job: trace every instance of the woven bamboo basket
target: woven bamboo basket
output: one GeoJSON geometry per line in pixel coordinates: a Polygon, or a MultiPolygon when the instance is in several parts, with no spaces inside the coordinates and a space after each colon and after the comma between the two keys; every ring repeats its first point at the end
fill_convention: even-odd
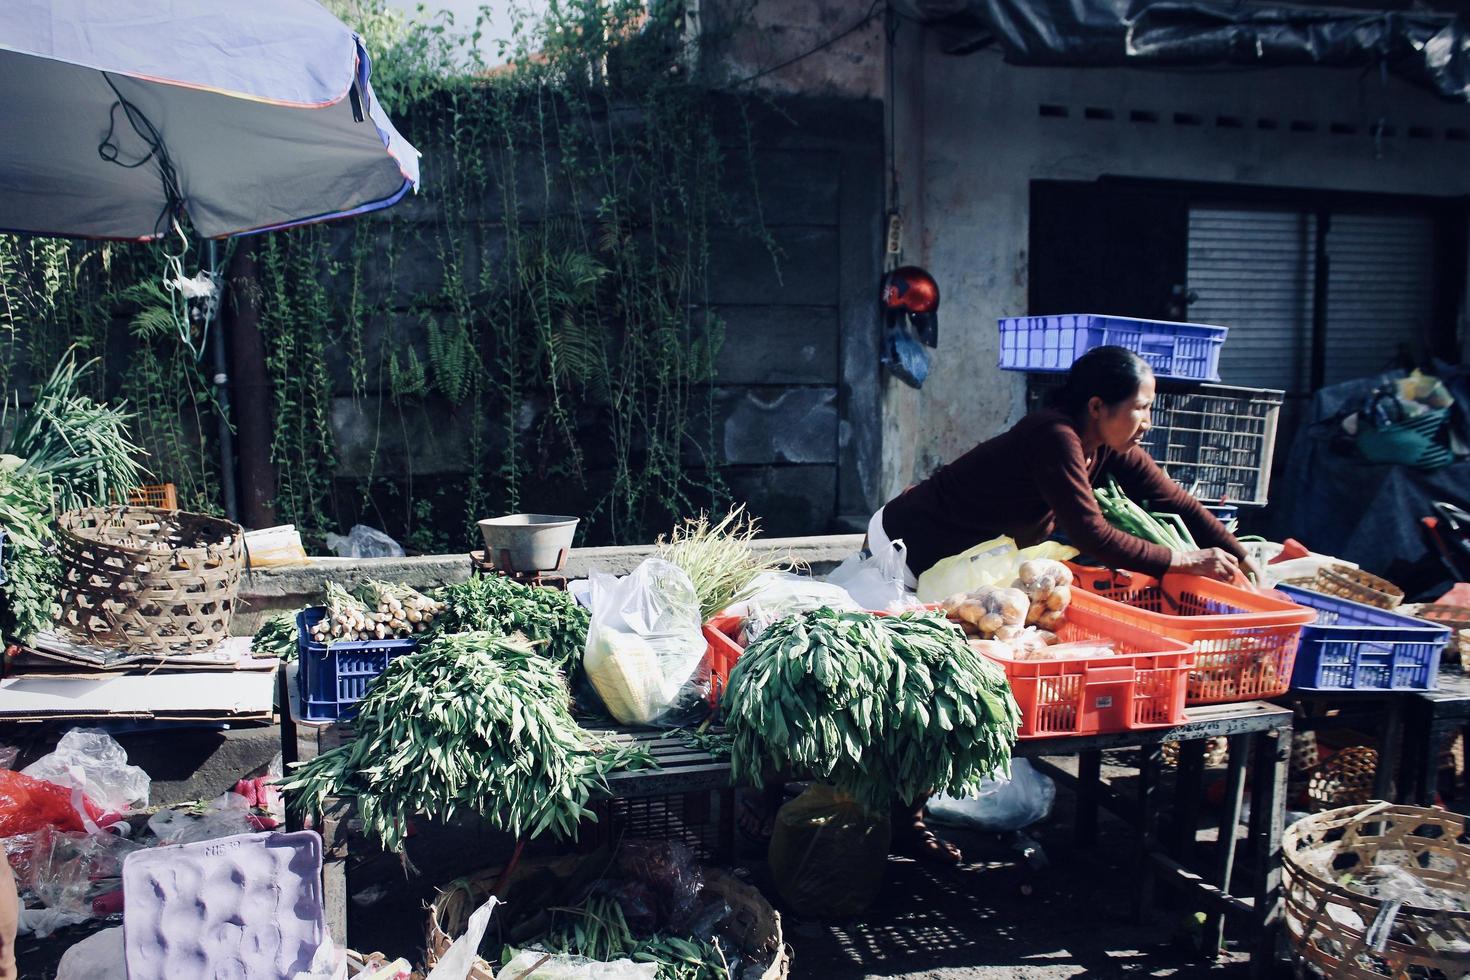
{"type": "MultiPolygon", "coordinates": [[[[1204,755],[1204,766],[1212,768],[1224,765],[1228,758],[1228,739],[1222,736],[1207,738],[1204,755]]],[[[1180,747],[1178,741],[1165,741],[1161,746],[1162,760],[1166,766],[1178,766],[1180,747]]]]}
{"type": "Polygon", "coordinates": [[[1362,804],[1371,800],[1375,775],[1378,763],[1378,753],[1375,748],[1366,746],[1352,746],[1340,750],[1318,766],[1308,777],[1307,796],[1314,811],[1328,810],[1352,804],[1362,804]]]}
{"type": "Polygon", "coordinates": [[[1460,910],[1470,898],[1470,844],[1466,844],[1466,817],[1437,809],[1380,803],[1339,808],[1307,817],[1288,828],[1282,840],[1286,929],[1295,963],[1309,965],[1329,979],[1436,978],[1460,980],[1470,974],[1470,912],[1460,910]],[[1392,874],[1409,877],[1417,885],[1412,900],[1393,908],[1395,893],[1363,885],[1369,871],[1386,866],[1397,868],[1392,874]]]}
{"type": "MultiPolygon", "coordinates": [[[[535,892],[546,887],[547,880],[568,884],[585,877],[590,882],[608,864],[606,851],[591,855],[573,855],[519,860],[504,883],[500,881],[504,868],[487,869],[454,882],[440,890],[429,907],[426,952],[429,967],[436,963],[457,937],[464,932],[470,915],[500,883],[499,893],[525,913],[526,902],[517,900],[518,889],[535,892]]],[[[780,916],[758,891],[726,872],[711,866],[703,866],[704,889],[728,904],[733,912],[728,928],[743,952],[769,964],[759,975],[759,980],[788,980],[791,954],[784,941],[780,916]]],[[[470,971],[468,980],[497,980],[492,964],[477,956],[470,971]]],[[[494,915],[489,928],[497,928],[494,915]]],[[[527,896],[534,905],[538,898],[527,896]]]]}
{"type": "Polygon", "coordinates": [[[58,520],[58,540],[63,572],[61,589],[62,625],[84,642],[113,649],[168,655],[207,653],[227,637],[243,561],[243,530],[233,522],[205,515],[151,508],[125,507],[93,508],[63,513],[58,520]]]}
{"type": "Polygon", "coordinates": [[[1367,572],[1341,565],[1333,565],[1320,570],[1311,588],[1315,591],[1386,609],[1394,609],[1406,598],[1403,590],[1387,580],[1367,572]]]}

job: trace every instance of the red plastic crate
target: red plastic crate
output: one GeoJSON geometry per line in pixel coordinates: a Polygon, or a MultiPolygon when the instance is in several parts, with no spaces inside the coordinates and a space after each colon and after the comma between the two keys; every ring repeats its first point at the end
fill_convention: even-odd
{"type": "Polygon", "coordinates": [[[1261,592],[1192,575],[1168,573],[1161,580],[1137,573],[1072,565],[1076,594],[1084,592],[1102,598],[1114,606],[1109,615],[1153,633],[1191,644],[1199,658],[1189,679],[1188,704],[1208,704],[1276,697],[1288,691],[1303,626],[1315,620],[1315,611],[1303,608],[1278,593],[1261,592]]]}
{"type": "Polygon", "coordinates": [[[1111,616],[1114,605],[1087,592],[1076,591],[1067,612],[1067,620],[1059,632],[1061,642],[1101,641],[1111,643],[1118,652],[1114,655],[1086,659],[1026,661],[991,658],[1005,669],[1022,716],[1020,738],[1054,737],[1172,726],[1183,721],[1187,680],[1196,658],[1187,643],[1159,636],[1111,616]]]}
{"type": "Polygon", "coordinates": [[[703,625],[702,632],[707,643],[711,682],[708,698],[710,705],[717,708],[722,694],[728,682],[730,672],[743,651],[737,640],[744,621],[740,616],[720,614],[703,625]]]}

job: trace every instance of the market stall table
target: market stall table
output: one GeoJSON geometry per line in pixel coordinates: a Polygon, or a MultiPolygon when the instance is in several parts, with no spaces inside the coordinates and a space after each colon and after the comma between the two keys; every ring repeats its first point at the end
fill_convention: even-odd
{"type": "MultiPolygon", "coordinates": [[[[1447,739],[1458,730],[1463,732],[1470,747],[1470,676],[1458,669],[1448,668],[1440,671],[1438,689],[1413,693],[1409,700],[1409,722],[1412,735],[1400,796],[1424,806],[1435,805],[1440,754],[1447,739]]],[[[1465,802],[1457,795],[1467,787],[1457,786],[1455,800],[1460,804],[1456,809],[1465,810],[1465,802]]]]}
{"type": "MultiPolygon", "coordinates": [[[[1410,702],[1421,692],[1409,691],[1362,690],[1323,691],[1294,689],[1273,701],[1296,710],[1295,731],[1308,732],[1366,728],[1377,733],[1377,764],[1374,774],[1372,798],[1379,800],[1395,799],[1395,767],[1403,751],[1405,718],[1410,702]]],[[[1399,784],[1400,796],[1406,787],[1399,784]]]]}
{"type": "Polygon", "coordinates": [[[1139,914],[1150,907],[1155,876],[1163,875],[1211,908],[1205,935],[1207,950],[1220,948],[1224,913],[1245,914],[1253,926],[1251,972],[1254,977],[1270,975],[1282,911],[1280,849],[1290,752],[1292,711],[1277,705],[1256,701],[1187,708],[1184,722],[1177,726],[1089,735],[1024,740],[1015,747],[1015,756],[1031,759],[1035,767],[1078,793],[1075,832],[1080,843],[1095,842],[1098,806],[1106,807],[1138,830],[1139,914]],[[1230,750],[1218,853],[1210,876],[1198,875],[1187,866],[1196,835],[1205,739],[1226,737],[1230,750]],[[1174,847],[1158,839],[1159,776],[1164,742],[1180,742],[1181,749],[1174,808],[1174,847]],[[1248,761],[1251,775],[1250,837],[1255,857],[1249,897],[1230,894],[1248,761]],[[1133,748],[1140,750],[1138,797],[1132,801],[1101,781],[1101,758],[1103,750],[1133,748]],[[1076,776],[1042,757],[1078,756],[1076,776]]]}
{"type": "MultiPolygon", "coordinates": [[[[616,741],[637,742],[659,762],[656,769],[616,772],[608,777],[609,800],[630,802],[631,807],[654,798],[718,794],[719,802],[715,816],[716,849],[731,855],[734,844],[734,809],[729,764],[663,731],[608,731],[604,733],[616,741]]],[[[307,760],[353,739],[352,721],[312,721],[301,717],[297,663],[284,664],[279,674],[278,690],[281,706],[282,757],[285,764],[307,760]]],[[[328,929],[336,942],[347,942],[348,862],[352,842],[361,838],[348,832],[349,811],[343,807],[328,807],[316,828],[323,838],[323,891],[328,929]]],[[[634,811],[628,823],[636,830],[639,822],[655,819],[648,809],[634,811]]]]}

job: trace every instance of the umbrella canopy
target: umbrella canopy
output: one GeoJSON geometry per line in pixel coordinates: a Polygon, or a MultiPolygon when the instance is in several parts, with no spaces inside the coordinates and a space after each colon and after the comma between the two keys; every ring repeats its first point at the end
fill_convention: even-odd
{"type": "Polygon", "coordinates": [[[3,0],[0,11],[0,229],[46,235],[146,240],[167,235],[182,209],[202,237],[220,238],[357,214],[389,206],[418,184],[418,152],[396,132],[371,89],[369,58],[359,37],[313,0],[3,0]]]}

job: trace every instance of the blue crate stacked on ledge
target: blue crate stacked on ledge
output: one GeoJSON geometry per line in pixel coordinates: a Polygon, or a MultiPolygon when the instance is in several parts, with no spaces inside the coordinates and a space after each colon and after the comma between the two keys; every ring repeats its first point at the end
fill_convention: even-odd
{"type": "Polygon", "coordinates": [[[1422,691],[1436,688],[1440,657],[1450,637],[1450,629],[1373,606],[1285,584],[1277,587],[1295,603],[1317,610],[1317,622],[1304,627],[1292,680],[1292,688],[1317,691],[1422,691]]]}
{"type": "Polygon", "coordinates": [[[1229,328],[1220,326],[1130,318],[1095,314],[1063,314],[1044,316],[1011,317],[999,319],[1001,346],[1001,369],[1035,372],[1065,372],[1078,357],[1099,346],[1124,346],[1143,358],[1160,379],[1219,383],[1218,359],[1229,328]]]}
{"type": "Polygon", "coordinates": [[[370,684],[384,671],[391,660],[418,650],[418,639],[410,638],[335,642],[328,645],[311,639],[311,628],[327,614],[324,607],[311,607],[301,611],[297,617],[301,711],[304,718],[311,721],[347,720],[356,716],[356,703],[365,695],[370,684]]]}

